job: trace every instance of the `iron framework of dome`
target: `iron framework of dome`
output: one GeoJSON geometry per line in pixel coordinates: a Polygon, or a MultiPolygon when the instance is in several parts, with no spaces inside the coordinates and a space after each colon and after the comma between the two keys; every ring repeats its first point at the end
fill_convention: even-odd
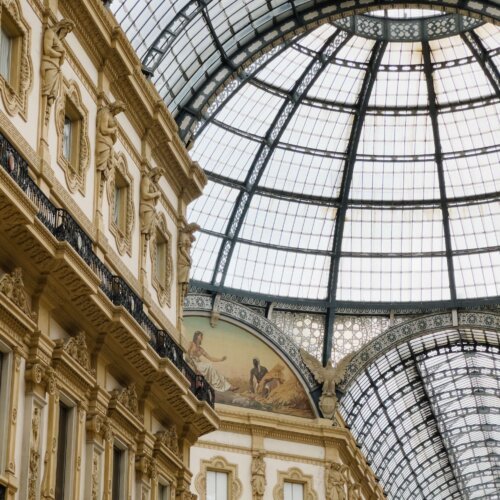
{"type": "Polygon", "coordinates": [[[318,324],[306,326],[300,344],[325,362],[333,353],[337,358],[355,349],[351,338],[342,352],[343,328],[376,331],[377,337],[358,354],[378,352],[378,345],[399,330],[411,333],[406,342],[381,351],[344,389],[341,412],[391,498],[498,498],[499,428],[495,421],[500,413],[498,368],[500,319],[492,315],[494,323],[469,324],[465,310],[499,307],[500,301],[500,29],[489,22],[499,23],[500,11],[494,0],[456,2],[452,0],[414,2],[416,7],[447,11],[364,12],[395,5],[378,0],[336,2],[328,1],[116,0],[109,6],[136,49],[144,68],[178,123],[180,135],[210,179],[204,195],[192,205],[189,218],[202,226],[193,251],[192,290],[243,302],[266,314],[283,330],[295,329],[308,314],[318,324]],[[413,320],[411,316],[432,311],[449,311],[413,320]],[[290,326],[290,312],[300,319],[290,326]],[[433,324],[429,334],[422,325],[433,324]]]}

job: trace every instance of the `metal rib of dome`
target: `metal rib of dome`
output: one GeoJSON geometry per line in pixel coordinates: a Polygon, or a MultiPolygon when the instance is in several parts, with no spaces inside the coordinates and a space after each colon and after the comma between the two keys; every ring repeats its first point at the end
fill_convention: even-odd
{"type": "MultiPolygon", "coordinates": [[[[499,383],[500,357],[498,327],[498,316],[492,316],[492,331],[462,327],[456,328],[443,328],[439,331],[405,341],[379,355],[367,365],[363,372],[350,379],[341,400],[341,413],[379,478],[389,498],[423,500],[431,498],[447,499],[497,499],[500,486],[498,471],[500,426],[498,424],[500,387],[499,383]]],[[[377,349],[369,344],[358,354],[368,356],[377,349]]],[[[383,335],[398,338],[398,332],[388,331],[383,335]]],[[[402,324],[398,328],[412,330],[412,324],[402,324]]],[[[433,317],[429,317],[424,323],[432,323],[433,317]]]]}
{"type": "Polygon", "coordinates": [[[221,289],[237,289],[270,296],[347,303],[456,303],[500,295],[499,172],[498,116],[500,92],[497,63],[500,49],[498,28],[487,25],[448,39],[414,43],[378,42],[350,35],[327,24],[266,56],[251,77],[218,100],[200,124],[192,154],[207,171],[210,181],[204,196],[193,205],[190,216],[202,225],[202,232],[196,244],[194,280],[221,289]]]}

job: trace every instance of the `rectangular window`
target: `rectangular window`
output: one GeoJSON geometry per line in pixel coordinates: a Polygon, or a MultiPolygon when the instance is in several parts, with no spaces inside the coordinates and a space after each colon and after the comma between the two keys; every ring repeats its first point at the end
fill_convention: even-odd
{"type": "Polygon", "coordinates": [[[66,159],[71,163],[72,139],[72,121],[69,117],[65,116],[64,122],[63,133],[63,154],[66,159]]]}
{"type": "Polygon", "coordinates": [[[170,490],[169,485],[160,483],[158,485],[158,500],[170,500],[170,490]]]}
{"type": "Polygon", "coordinates": [[[124,457],[125,454],[124,451],[116,446],[113,446],[113,463],[112,486],[112,500],[122,500],[124,497],[123,485],[124,457]]]}
{"type": "Polygon", "coordinates": [[[0,35],[0,73],[6,81],[10,82],[11,56],[12,58],[12,40],[6,31],[4,26],[1,26],[0,35]]]}
{"type": "Polygon", "coordinates": [[[284,482],[284,500],[303,500],[304,492],[304,485],[300,483],[284,482]]]}
{"type": "Polygon", "coordinates": [[[67,479],[68,445],[69,422],[70,412],[70,408],[60,402],[59,409],[59,424],[58,431],[57,452],[56,473],[55,496],[55,500],[64,500],[65,496],[65,490],[67,479]]]}
{"type": "Polygon", "coordinates": [[[126,229],[126,207],[128,191],[128,184],[120,173],[115,169],[115,182],[114,205],[113,220],[119,230],[124,234],[126,229]]]}
{"type": "Polygon", "coordinates": [[[206,494],[206,500],[228,500],[228,474],[224,472],[212,471],[207,471],[206,485],[207,489],[206,494]]]}

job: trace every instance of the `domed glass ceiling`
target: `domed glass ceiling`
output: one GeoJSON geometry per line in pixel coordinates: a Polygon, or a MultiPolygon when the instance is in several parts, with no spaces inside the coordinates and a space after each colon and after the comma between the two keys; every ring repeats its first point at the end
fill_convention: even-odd
{"type": "Polygon", "coordinates": [[[434,303],[453,305],[500,296],[500,173],[499,168],[500,28],[456,14],[421,9],[377,11],[336,20],[302,32],[308,15],[317,20],[328,13],[316,2],[320,18],[312,15],[312,1],[295,10],[292,1],[274,2],[167,2],[115,1],[111,6],[177,121],[181,136],[192,146],[191,155],[205,170],[210,180],[203,196],[191,206],[188,216],[202,227],[193,249],[193,283],[217,291],[241,291],[281,300],[304,300],[328,306],[334,304],[385,304],[434,303]],[[381,29],[363,27],[366,19],[384,23],[381,29]],[[400,20],[421,23],[393,26],[387,23],[400,20]],[[261,50],[272,42],[274,49],[261,50]]]}
{"type": "Polygon", "coordinates": [[[204,195],[192,205],[189,218],[203,227],[195,245],[193,279],[200,282],[275,296],[326,300],[334,286],[337,301],[384,302],[442,301],[496,296],[500,294],[500,249],[499,88],[500,35],[497,28],[487,24],[467,33],[442,39],[413,43],[383,42],[345,34],[332,25],[323,25],[269,59],[201,126],[191,154],[207,172],[210,180],[204,195]]]}

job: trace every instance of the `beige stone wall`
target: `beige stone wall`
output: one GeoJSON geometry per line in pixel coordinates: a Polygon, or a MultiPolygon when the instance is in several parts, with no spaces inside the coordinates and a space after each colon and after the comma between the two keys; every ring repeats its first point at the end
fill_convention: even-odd
{"type": "Polygon", "coordinates": [[[99,0],[59,2],[55,0],[17,0],[13,2],[26,27],[27,57],[31,66],[24,107],[13,108],[6,100],[0,98],[0,127],[23,155],[29,160],[32,173],[44,191],[55,204],[68,210],[96,243],[96,247],[116,273],[125,276],[135,292],[142,296],[154,315],[176,328],[181,327],[182,302],[176,276],[177,268],[178,233],[187,223],[185,217],[187,204],[200,194],[206,182],[204,174],[191,160],[176,134],[176,126],[153,86],[140,72],[140,62],[112,16],[99,0]],[[133,213],[133,222],[125,238],[128,243],[124,244],[111,229],[110,201],[106,191],[99,202],[99,173],[96,168],[97,115],[99,109],[118,100],[125,102],[126,110],[116,116],[118,131],[113,153],[123,156],[133,189],[129,211],[133,213]],[[170,243],[172,267],[169,278],[170,298],[160,297],[153,283],[149,244],[145,242],[140,230],[141,176],[157,166],[162,174],[159,184],[161,195],[155,210],[165,215],[171,239],[170,243]],[[83,181],[76,186],[69,180],[68,167],[60,153],[61,134],[57,124],[57,109],[63,109],[69,85],[77,91],[85,117],[84,133],[89,143],[83,181]],[[45,74],[42,68],[45,32],[63,19],[67,19],[74,23],[74,29],[60,40],[65,53],[58,77],[60,84],[49,110],[43,92],[45,74]]]}
{"type": "MultiPolygon", "coordinates": [[[[114,305],[100,287],[100,279],[68,243],[54,236],[37,215],[38,209],[9,173],[7,164],[0,165],[0,352],[1,360],[0,395],[0,490],[10,500],[54,499],[58,464],[60,403],[68,408],[65,496],[67,500],[112,498],[113,445],[123,449],[122,497],[132,500],[157,500],[159,482],[169,483],[171,500],[190,499],[189,447],[199,436],[216,428],[219,420],[211,407],[194,396],[189,382],[170,360],[161,358],[149,343],[151,338],[123,306],[114,305]]],[[[186,205],[200,194],[206,182],[203,172],[193,164],[176,134],[176,127],[155,89],[140,72],[140,63],[120,29],[100,0],[1,0],[0,16],[12,16],[21,50],[16,53],[12,72],[23,76],[23,81],[0,79],[0,133],[28,164],[30,177],[54,205],[70,214],[92,240],[92,250],[114,275],[121,276],[144,303],[144,311],[158,329],[166,330],[176,341],[181,338],[182,299],[177,281],[178,234],[186,225],[186,205]],[[141,177],[157,167],[161,174],[155,219],[169,236],[170,296],[154,285],[151,246],[141,234],[141,177]],[[116,115],[116,142],[112,145],[113,161],[100,198],[101,173],[97,171],[98,112],[120,99],[127,109],[116,115]],[[112,230],[111,214],[113,191],[107,189],[118,168],[130,184],[130,200],[125,219],[134,221],[123,235],[112,230]],[[65,57],[53,81],[42,66],[46,36],[62,20],[70,20],[74,28],[57,42],[65,57]],[[78,154],[68,162],[62,153],[62,127],[65,115],[76,113],[78,154]],[[47,82],[57,82],[47,94],[47,82]]]]}
{"type": "Polygon", "coordinates": [[[193,475],[192,491],[202,500],[205,496],[203,479],[207,469],[225,471],[232,474],[241,484],[229,498],[233,500],[281,500],[280,485],[286,479],[304,484],[307,499],[327,500],[346,500],[352,498],[367,500],[384,498],[382,490],[347,429],[333,426],[329,419],[306,419],[217,405],[217,411],[221,418],[221,428],[200,438],[191,450],[190,469],[193,475]],[[265,488],[263,496],[259,496],[252,487],[252,463],[259,452],[262,456],[265,472],[265,488]],[[328,470],[332,463],[339,464],[342,489],[345,496],[327,493],[328,470]],[[360,497],[348,497],[348,490],[354,485],[359,486],[360,497]],[[220,456],[225,462],[219,461],[220,456]]]}

